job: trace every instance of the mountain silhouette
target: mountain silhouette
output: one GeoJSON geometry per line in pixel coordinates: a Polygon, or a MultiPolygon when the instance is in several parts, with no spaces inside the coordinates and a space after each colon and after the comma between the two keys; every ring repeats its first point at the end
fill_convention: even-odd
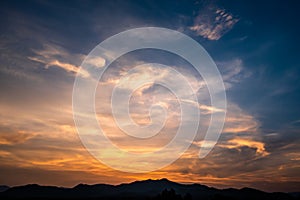
{"type": "Polygon", "coordinates": [[[116,199],[129,200],[129,199],[136,200],[144,199],[153,200],[199,200],[248,200],[299,200],[299,195],[294,195],[286,193],[269,193],[249,188],[237,189],[218,189],[199,184],[181,184],[164,179],[156,180],[149,180],[137,181],[130,183],[117,185],[99,184],[92,185],[80,184],[72,188],[67,188],[52,186],[42,186],[35,184],[7,188],[0,193],[0,198],[3,199],[78,199],[92,199],[105,200],[107,199],[112,200],[116,199]]]}
{"type": "Polygon", "coordinates": [[[0,192],[3,192],[9,189],[9,187],[5,185],[0,185],[0,192]]]}

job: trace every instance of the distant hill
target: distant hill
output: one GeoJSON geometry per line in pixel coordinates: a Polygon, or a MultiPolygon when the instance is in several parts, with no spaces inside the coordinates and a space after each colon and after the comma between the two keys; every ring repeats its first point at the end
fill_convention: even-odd
{"type": "Polygon", "coordinates": [[[136,200],[142,199],[157,200],[165,200],[169,199],[176,200],[228,200],[226,199],[235,200],[298,200],[300,197],[286,193],[269,193],[249,188],[237,189],[224,189],[222,190],[198,184],[181,184],[164,179],[154,180],[137,181],[127,184],[121,184],[116,186],[105,184],[88,185],[84,184],[80,184],[72,188],[67,188],[51,186],[42,186],[34,184],[14,187],[8,189],[0,193],[0,198],[3,199],[79,199],[93,199],[104,200],[122,199],[127,200],[131,199],[136,200]]]}
{"type": "Polygon", "coordinates": [[[0,186],[0,192],[3,192],[9,189],[9,186],[1,185],[0,186]]]}

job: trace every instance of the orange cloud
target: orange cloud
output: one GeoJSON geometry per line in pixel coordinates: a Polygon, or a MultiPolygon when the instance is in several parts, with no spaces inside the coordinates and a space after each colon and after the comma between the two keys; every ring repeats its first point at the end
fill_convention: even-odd
{"type": "Polygon", "coordinates": [[[35,134],[31,134],[24,131],[18,131],[16,132],[1,133],[0,136],[0,145],[10,145],[23,143],[33,137],[34,137],[35,134]]]}
{"type": "Polygon", "coordinates": [[[263,142],[255,141],[251,139],[239,138],[233,138],[235,139],[231,139],[226,143],[228,144],[223,145],[219,145],[219,146],[232,149],[233,148],[247,147],[256,149],[257,154],[260,155],[265,156],[269,155],[265,148],[265,144],[263,142]]]}

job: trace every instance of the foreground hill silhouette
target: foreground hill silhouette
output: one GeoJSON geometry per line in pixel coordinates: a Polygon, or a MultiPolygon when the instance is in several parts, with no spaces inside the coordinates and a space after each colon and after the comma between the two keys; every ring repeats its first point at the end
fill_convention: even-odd
{"type": "Polygon", "coordinates": [[[79,199],[85,199],[112,200],[117,199],[128,200],[132,199],[133,200],[145,199],[152,200],[197,200],[262,200],[296,200],[300,199],[298,196],[285,193],[268,193],[250,188],[236,189],[224,189],[222,190],[198,184],[181,184],[164,179],[154,180],[137,181],[127,184],[121,184],[116,186],[105,184],[88,185],[84,184],[80,184],[72,188],[67,188],[51,186],[42,186],[35,184],[13,187],[6,190],[0,193],[0,198],[3,199],[79,199]]]}

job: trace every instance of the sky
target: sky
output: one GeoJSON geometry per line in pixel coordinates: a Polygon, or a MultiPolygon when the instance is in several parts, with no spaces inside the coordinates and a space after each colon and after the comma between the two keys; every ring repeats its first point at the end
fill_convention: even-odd
{"type": "MultiPolygon", "coordinates": [[[[299,191],[300,185],[300,114],[299,103],[300,99],[299,24],[299,12],[300,4],[296,1],[167,1],[29,1],[19,1],[13,0],[0,3],[0,173],[0,184],[12,186],[33,183],[71,187],[81,183],[93,184],[98,183],[116,184],[138,180],[167,178],[181,183],[198,183],[219,188],[237,187],[251,187],[267,191],[282,191],[286,192],[299,191]],[[85,76],[79,72],[81,64],[94,47],[109,37],[126,30],[141,27],[162,27],[178,31],[187,35],[203,46],[215,62],[224,82],[227,99],[227,107],[225,124],[218,142],[213,149],[205,158],[199,159],[198,153],[212,113],[219,111],[210,105],[210,97],[205,83],[202,78],[187,61],[173,54],[164,51],[149,49],[134,51],[120,57],[111,64],[97,86],[95,107],[97,111],[97,118],[108,138],[118,147],[130,151],[141,153],[150,152],[165,145],[173,138],[180,121],[180,110],[174,94],[159,85],[149,84],[135,90],[129,103],[132,119],[139,125],[150,124],[149,107],[154,104],[164,107],[168,114],[163,128],[159,134],[147,140],[130,139],[117,127],[111,111],[110,100],[113,89],[120,81],[125,74],[130,81],[120,86],[126,89],[133,89],[133,85],[150,76],[154,76],[155,81],[164,80],[174,80],[174,75],[169,68],[160,68],[154,65],[143,65],[147,63],[158,63],[169,66],[184,75],[198,95],[198,105],[194,107],[201,112],[200,128],[189,149],[174,162],[160,169],[146,173],[130,173],[112,169],[93,157],[81,142],[74,123],[72,108],[72,97],[73,87],[76,76],[85,76]],[[141,65],[145,68],[134,68],[141,65]]],[[[191,123],[196,121],[192,116],[186,120],[191,123]]],[[[174,86],[181,87],[179,81],[174,86]]],[[[123,101],[116,101],[121,105],[123,101]]],[[[96,60],[101,64],[102,60],[96,60]]]]}

